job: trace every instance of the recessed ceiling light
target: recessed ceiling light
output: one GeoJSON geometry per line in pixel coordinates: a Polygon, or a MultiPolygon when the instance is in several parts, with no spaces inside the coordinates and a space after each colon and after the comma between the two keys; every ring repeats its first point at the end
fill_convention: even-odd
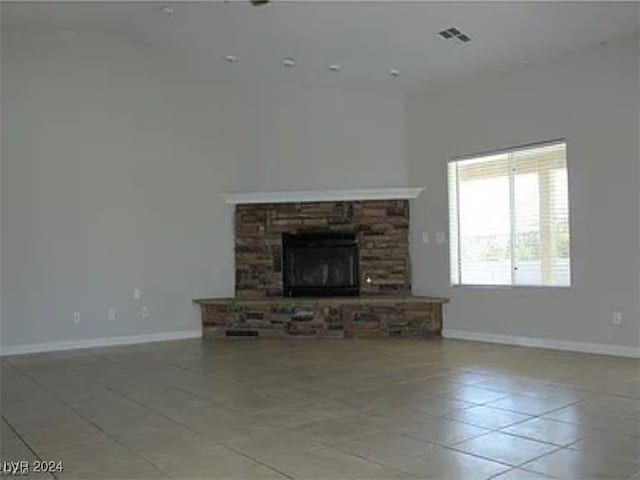
{"type": "Polygon", "coordinates": [[[294,67],[296,64],[296,62],[294,58],[290,57],[284,57],[282,61],[282,64],[286,67],[294,67]]]}
{"type": "Polygon", "coordinates": [[[390,76],[395,77],[399,77],[400,73],[399,70],[395,69],[390,69],[388,72],[390,76]]]}
{"type": "Polygon", "coordinates": [[[163,13],[170,16],[173,15],[174,11],[173,8],[166,6],[165,6],[161,8],[162,13],[163,13]]]}
{"type": "Polygon", "coordinates": [[[226,57],[225,55],[225,60],[230,63],[236,63],[238,60],[236,56],[231,55],[227,55],[226,57]]]}
{"type": "Polygon", "coordinates": [[[341,70],[341,66],[336,64],[333,64],[329,65],[329,70],[333,72],[337,72],[341,70]]]}

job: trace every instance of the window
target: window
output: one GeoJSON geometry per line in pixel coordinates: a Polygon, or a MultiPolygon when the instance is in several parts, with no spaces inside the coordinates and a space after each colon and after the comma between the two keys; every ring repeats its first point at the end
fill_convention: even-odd
{"type": "Polygon", "coordinates": [[[450,250],[451,281],[452,285],[490,285],[569,286],[571,282],[570,267],[570,241],[566,144],[562,141],[453,160],[448,165],[449,183],[450,250]]]}

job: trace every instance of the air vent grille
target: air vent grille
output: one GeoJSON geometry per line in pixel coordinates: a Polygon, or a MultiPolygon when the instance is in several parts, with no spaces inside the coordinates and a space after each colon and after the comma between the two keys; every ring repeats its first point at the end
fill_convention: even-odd
{"type": "Polygon", "coordinates": [[[464,33],[455,27],[450,27],[450,28],[440,31],[439,34],[442,38],[449,40],[463,43],[467,43],[471,41],[471,37],[465,33],[464,33]]]}

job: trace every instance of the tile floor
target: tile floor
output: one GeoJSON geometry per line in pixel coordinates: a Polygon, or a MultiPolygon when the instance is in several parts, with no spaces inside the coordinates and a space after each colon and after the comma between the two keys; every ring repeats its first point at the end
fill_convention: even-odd
{"type": "Polygon", "coordinates": [[[2,358],[1,368],[2,419],[0,453],[3,460],[62,460],[65,471],[30,478],[175,479],[209,478],[232,479],[398,479],[419,478],[452,479],[640,478],[640,364],[638,360],[448,340],[265,340],[194,340],[2,358]]]}

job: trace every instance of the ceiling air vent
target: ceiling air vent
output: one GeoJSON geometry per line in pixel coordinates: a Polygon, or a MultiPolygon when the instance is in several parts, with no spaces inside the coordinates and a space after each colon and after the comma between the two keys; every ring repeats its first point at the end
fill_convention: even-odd
{"type": "Polygon", "coordinates": [[[450,27],[450,28],[440,31],[439,34],[442,38],[453,41],[458,41],[463,43],[467,43],[471,41],[471,38],[466,34],[462,32],[456,27],[450,27]]]}

